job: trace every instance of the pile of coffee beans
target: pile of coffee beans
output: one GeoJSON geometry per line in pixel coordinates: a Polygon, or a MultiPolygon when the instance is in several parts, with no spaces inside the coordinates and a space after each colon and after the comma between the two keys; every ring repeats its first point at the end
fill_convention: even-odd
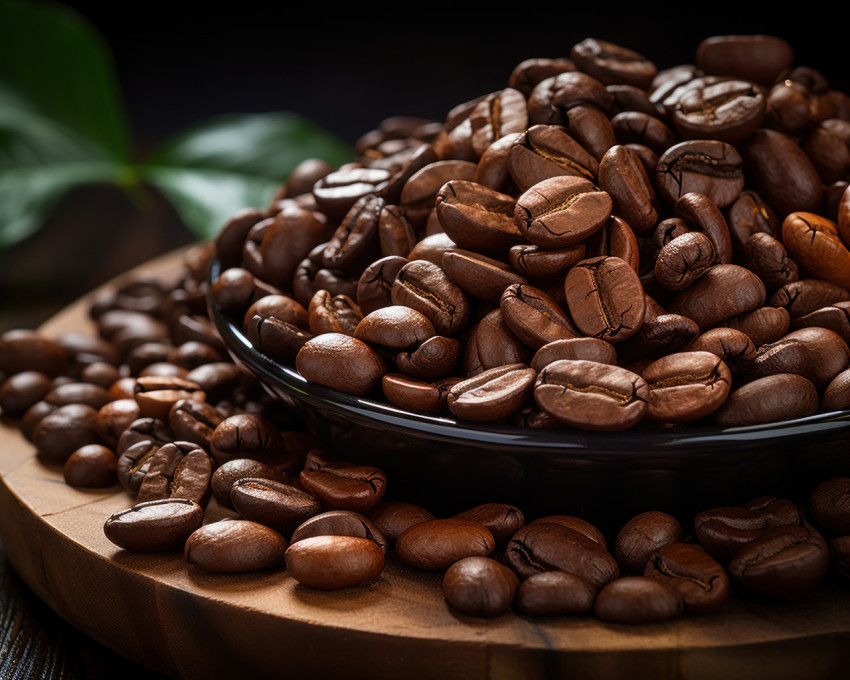
{"type": "Polygon", "coordinates": [[[833,89],[815,69],[795,64],[791,46],[771,36],[720,36],[703,41],[693,64],[663,69],[627,48],[590,38],[574,45],[568,58],[530,58],[509,74],[505,88],[458,105],[441,121],[394,117],[358,140],[356,160],[336,170],[314,160],[298,167],[267,209],[243,209],[225,225],[216,243],[224,271],[212,290],[216,301],[261,353],[295,368],[309,381],[420,413],[442,413],[465,421],[622,431],[643,422],[746,426],[850,407],[850,321],[850,97],[833,89]]]}
{"type": "Polygon", "coordinates": [[[694,64],[662,70],[628,49],[590,38],[574,46],[568,59],[533,59],[516,66],[505,89],[457,106],[441,123],[407,117],[390,118],[357,142],[358,160],[336,170],[315,159],[298,166],[266,209],[246,208],[230,219],[214,241],[190,249],[172,280],[135,276],[95,297],[89,310],[96,334],[67,333],[53,339],[26,329],[0,335],[0,410],[18,423],[45,465],[62,466],[66,483],[80,487],[121,485],[128,495],[127,508],[105,519],[104,533],[117,547],[136,552],[183,551],[188,567],[216,573],[285,568],[296,581],[317,589],[347,588],[379,579],[388,560],[441,574],[447,605],[471,616],[592,614],[603,621],[643,623],[718,611],[732,590],[781,601],[810,594],[831,570],[850,577],[850,478],[829,478],[803,502],[764,496],[739,507],[715,507],[685,521],[658,510],[637,515],[608,537],[587,519],[566,514],[530,518],[513,505],[493,501],[447,517],[386,493],[390,481],[380,468],[344,461],[303,428],[297,416],[232,361],[206,308],[208,298],[241,329],[257,350],[317,383],[422,413],[449,413],[468,422],[505,422],[532,427],[622,430],[647,422],[746,425],[850,408],[850,188],[850,101],[810,68],[795,65],[788,44],[768,36],[726,36],[703,41],[694,64]],[[213,260],[221,266],[217,280],[209,282],[213,260]]]}

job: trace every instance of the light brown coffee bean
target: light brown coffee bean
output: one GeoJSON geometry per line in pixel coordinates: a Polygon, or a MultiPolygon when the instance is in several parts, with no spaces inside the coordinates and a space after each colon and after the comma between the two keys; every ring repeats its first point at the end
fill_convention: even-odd
{"type": "Polygon", "coordinates": [[[379,545],[370,539],[339,535],[330,536],[326,535],[306,538],[290,545],[285,554],[287,573],[302,585],[323,590],[333,590],[355,586],[376,579],[383,570],[385,562],[384,554],[379,545]]]}
{"type": "Polygon", "coordinates": [[[273,569],[284,565],[287,541],[281,534],[264,525],[244,519],[227,519],[202,526],[192,533],[185,542],[184,555],[188,564],[212,572],[237,573],[273,569]]]}
{"type": "Polygon", "coordinates": [[[203,524],[204,511],[198,504],[191,500],[172,498],[146,502],[112,514],[104,523],[104,534],[114,544],[129,551],[143,553],[163,551],[182,547],[189,536],[203,524]]]}

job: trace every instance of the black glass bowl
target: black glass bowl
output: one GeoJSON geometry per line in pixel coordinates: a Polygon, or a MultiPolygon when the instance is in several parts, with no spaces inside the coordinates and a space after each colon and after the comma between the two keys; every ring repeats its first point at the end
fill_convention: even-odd
{"type": "MultiPolygon", "coordinates": [[[[741,504],[761,495],[788,497],[802,502],[817,483],[832,476],[850,476],[850,411],[826,413],[798,419],[748,427],[724,428],[708,425],[659,426],[647,422],[624,432],[594,432],[575,429],[543,430],[507,425],[481,425],[448,417],[424,415],[400,409],[374,398],[362,398],[306,381],[293,367],[281,365],[255,349],[240,328],[240,320],[228,317],[209,299],[209,314],[235,362],[258,378],[265,390],[298,413],[306,426],[341,459],[379,466],[389,475],[389,497],[417,502],[436,512],[453,513],[487,501],[515,503],[529,515],[576,514],[611,526],[638,512],[658,508],[686,518],[700,510],[727,504],[741,504]]],[[[220,268],[213,266],[211,281],[215,281],[220,268]]]]}

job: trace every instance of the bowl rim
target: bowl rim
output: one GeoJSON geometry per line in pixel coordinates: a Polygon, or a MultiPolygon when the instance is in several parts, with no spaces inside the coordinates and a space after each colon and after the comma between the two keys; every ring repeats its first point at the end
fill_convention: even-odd
{"type": "MultiPolygon", "coordinates": [[[[361,397],[308,381],[292,367],[280,363],[255,349],[238,324],[217,305],[209,289],[206,294],[208,313],[233,360],[255,375],[267,392],[279,399],[280,389],[292,399],[323,409],[328,416],[338,416],[365,424],[381,424],[398,428],[400,433],[445,442],[493,445],[498,448],[533,450],[537,453],[592,452],[615,455],[619,452],[639,451],[654,457],[678,456],[688,449],[703,451],[711,448],[737,450],[743,447],[762,447],[772,442],[783,443],[811,436],[815,432],[823,435],[850,429],[850,410],[827,412],[789,420],[735,427],[681,425],[656,429],[642,429],[638,426],[621,431],[607,432],[574,428],[556,429],[540,429],[508,424],[480,423],[458,419],[448,415],[429,415],[406,410],[370,397],[361,397]]],[[[209,282],[214,284],[221,270],[221,262],[216,257],[211,266],[209,282]]]]}

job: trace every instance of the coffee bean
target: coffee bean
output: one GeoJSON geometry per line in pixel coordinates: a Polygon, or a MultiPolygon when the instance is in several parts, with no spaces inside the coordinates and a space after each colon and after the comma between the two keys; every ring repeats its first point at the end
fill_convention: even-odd
{"type": "Polygon", "coordinates": [[[454,519],[435,519],[413,524],[398,537],[395,546],[396,555],[402,562],[414,568],[428,570],[444,570],[459,560],[467,557],[478,556],[485,557],[491,554],[495,547],[495,540],[491,532],[480,523],[472,520],[454,519]]]}
{"type": "Polygon", "coordinates": [[[673,204],[683,195],[693,192],[707,195],[718,207],[723,208],[733,203],[738,197],[744,186],[743,160],[737,150],[726,142],[718,140],[687,140],[671,146],[660,157],[656,171],[655,184],[659,197],[668,203],[673,204]]]}
{"type": "Polygon", "coordinates": [[[112,514],[104,524],[104,533],[109,540],[119,547],[133,552],[146,553],[182,548],[188,537],[203,525],[204,511],[195,501],[174,498],[145,502],[112,514]]]}
{"type": "Polygon", "coordinates": [[[674,542],[659,548],[647,561],[643,575],[666,585],[678,592],[682,599],[686,610],[693,613],[704,614],[718,610],[725,603],[730,587],[729,577],[721,565],[699,546],[678,542],[674,542]]]}
{"type": "Polygon", "coordinates": [[[301,471],[300,481],[305,490],[319,498],[324,506],[329,509],[349,510],[362,513],[367,511],[380,501],[386,489],[387,479],[385,473],[379,469],[368,465],[360,465],[340,462],[324,464],[315,469],[305,469],[301,471]]]}
{"type": "Polygon", "coordinates": [[[614,543],[614,555],[622,571],[626,573],[642,574],[647,561],[662,547],[680,541],[683,537],[683,529],[676,518],[662,511],[647,511],[633,517],[619,531],[614,543]]]}
{"type": "Polygon", "coordinates": [[[332,590],[350,587],[371,581],[378,577],[384,568],[384,554],[380,547],[371,539],[340,535],[308,537],[290,545],[285,554],[287,573],[300,583],[309,587],[324,590],[332,590]]]}
{"type": "Polygon", "coordinates": [[[290,538],[290,544],[316,536],[350,536],[369,539],[375,542],[386,555],[388,548],[387,541],[372,521],[362,514],[344,510],[333,510],[316,515],[306,520],[293,531],[290,538]]]}
{"type": "Polygon", "coordinates": [[[594,604],[594,615],[600,620],[612,623],[634,624],[653,623],[678,618],[683,613],[683,601],[677,592],[660,582],[641,576],[627,576],[611,581],[599,591],[594,604]]]}
{"type": "Polygon", "coordinates": [[[111,449],[99,444],[89,444],[78,449],[71,454],[65,462],[63,469],[63,477],[68,485],[81,487],[107,487],[117,483],[117,457],[111,449]]]}
{"type": "Polygon", "coordinates": [[[809,496],[808,511],[814,523],[823,531],[833,534],[850,534],[850,479],[843,477],[836,477],[825,481],[816,486],[809,496]]]}
{"type": "Polygon", "coordinates": [[[187,563],[210,572],[237,573],[273,569],[284,565],[287,542],[283,536],[269,527],[248,520],[228,519],[204,525],[191,533],[185,543],[184,552],[187,563]]]}
{"type": "Polygon", "coordinates": [[[531,575],[521,583],[517,591],[515,601],[517,611],[528,616],[548,616],[579,615],[592,613],[597,590],[582,577],[568,572],[553,570],[531,575]]]}
{"type": "Polygon", "coordinates": [[[210,482],[211,491],[218,503],[232,509],[231,492],[234,483],[240,479],[249,478],[272,479],[274,475],[273,470],[266,464],[253,459],[243,458],[236,458],[225,462],[217,467],[213,472],[210,482]]]}
{"type": "Polygon", "coordinates": [[[647,409],[646,417],[651,420],[666,422],[685,422],[702,418],[717,410],[724,403],[730,392],[732,380],[730,371],[723,361],[709,352],[678,352],[656,360],[640,373],[648,386],[647,409]]]}
{"type": "Polygon", "coordinates": [[[490,530],[496,540],[501,541],[511,537],[524,523],[524,515],[520,509],[512,505],[501,503],[486,503],[457,514],[454,518],[475,520],[481,523],[490,530]]]}
{"type": "Polygon", "coordinates": [[[519,585],[519,579],[512,571],[492,558],[480,556],[471,556],[459,560],[448,568],[442,580],[442,590],[447,601],[452,608],[466,615],[489,618],[498,617],[509,609],[519,585]]]}
{"type": "Polygon", "coordinates": [[[530,400],[537,372],[523,364],[510,364],[486,370],[475,376],[457,383],[450,389],[447,398],[447,404],[452,413],[461,418],[478,422],[498,420],[507,417],[516,412],[530,400]]]}

